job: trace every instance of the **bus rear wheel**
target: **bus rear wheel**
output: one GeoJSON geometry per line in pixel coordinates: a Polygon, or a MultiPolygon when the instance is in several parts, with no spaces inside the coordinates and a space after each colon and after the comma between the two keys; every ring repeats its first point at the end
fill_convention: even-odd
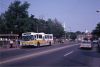
{"type": "Polygon", "coordinates": [[[51,46],[51,42],[49,42],[50,47],[51,46]]]}

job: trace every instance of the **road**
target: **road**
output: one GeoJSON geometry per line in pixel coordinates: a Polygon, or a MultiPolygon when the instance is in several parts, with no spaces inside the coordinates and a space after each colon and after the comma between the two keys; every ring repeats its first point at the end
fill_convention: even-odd
{"type": "Polygon", "coordinates": [[[63,66],[87,66],[92,67],[96,66],[99,67],[100,65],[100,54],[97,49],[95,45],[92,50],[83,49],[79,49],[79,45],[77,44],[67,44],[69,45],[64,44],[60,44],[58,45],[48,46],[37,48],[27,48],[12,50],[13,51],[0,52],[1,55],[0,60],[1,58],[0,62],[0,66],[4,67],[19,66],[27,67],[32,66],[45,66],[45,67],[49,66],[50,67],[55,66],[59,67],[58,66],[62,67],[63,66]]]}

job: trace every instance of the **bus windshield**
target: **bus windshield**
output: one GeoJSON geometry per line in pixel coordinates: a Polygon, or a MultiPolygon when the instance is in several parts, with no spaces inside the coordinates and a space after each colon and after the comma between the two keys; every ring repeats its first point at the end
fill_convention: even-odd
{"type": "Polygon", "coordinates": [[[22,36],[22,40],[26,41],[33,40],[34,40],[34,36],[30,35],[31,36],[22,36]]]}

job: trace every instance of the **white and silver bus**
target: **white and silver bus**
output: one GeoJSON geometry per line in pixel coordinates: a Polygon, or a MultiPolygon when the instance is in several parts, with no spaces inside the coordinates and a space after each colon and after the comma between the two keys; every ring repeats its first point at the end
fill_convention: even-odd
{"type": "Polygon", "coordinates": [[[39,46],[37,47],[41,46],[54,44],[53,43],[53,34],[49,34],[41,33],[29,32],[25,32],[27,33],[22,33],[22,41],[20,42],[20,46],[39,46]]]}

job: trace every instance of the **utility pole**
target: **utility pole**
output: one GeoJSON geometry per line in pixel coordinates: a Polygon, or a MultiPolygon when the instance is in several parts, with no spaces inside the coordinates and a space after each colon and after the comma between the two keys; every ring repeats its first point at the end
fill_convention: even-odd
{"type": "Polygon", "coordinates": [[[68,38],[70,41],[71,31],[71,27],[67,27],[69,28],[69,33],[68,38]]]}
{"type": "Polygon", "coordinates": [[[65,28],[66,30],[65,22],[63,25],[65,33],[64,37],[65,35],[64,39],[65,38],[66,41],[66,31],[65,28]]]}

